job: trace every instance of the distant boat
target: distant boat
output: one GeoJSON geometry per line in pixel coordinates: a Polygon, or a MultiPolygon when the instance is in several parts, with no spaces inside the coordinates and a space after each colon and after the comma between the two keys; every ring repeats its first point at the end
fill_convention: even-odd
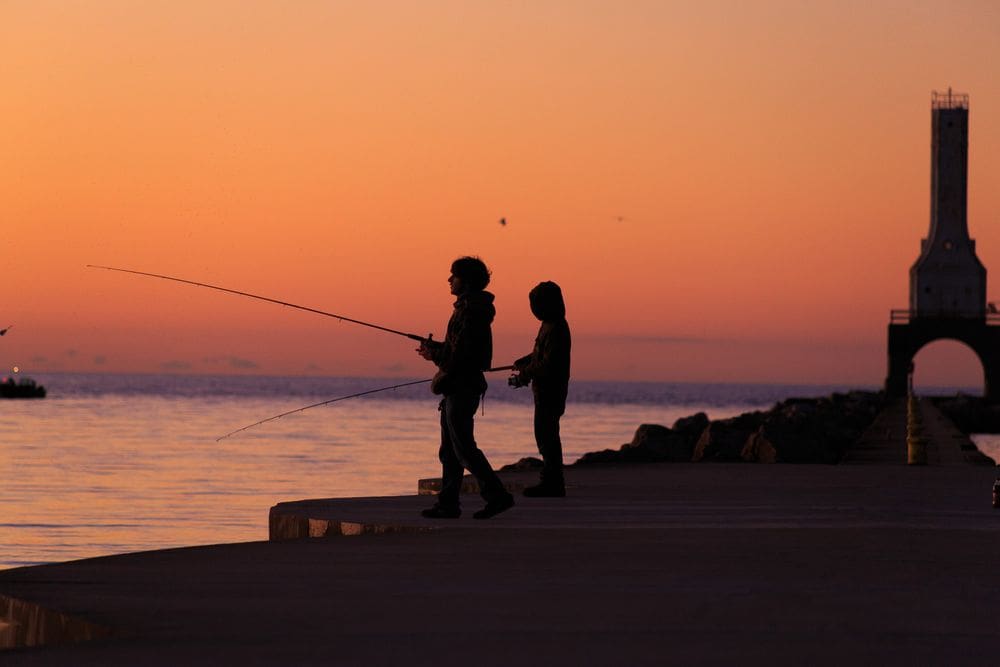
{"type": "Polygon", "coordinates": [[[5,377],[0,383],[0,398],[44,398],[46,395],[46,390],[43,385],[38,385],[33,379],[27,378],[23,378],[18,381],[10,377],[5,377]]]}

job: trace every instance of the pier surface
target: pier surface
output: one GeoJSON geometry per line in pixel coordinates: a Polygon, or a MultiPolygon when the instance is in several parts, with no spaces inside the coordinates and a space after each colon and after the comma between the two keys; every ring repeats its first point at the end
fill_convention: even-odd
{"type": "MultiPolygon", "coordinates": [[[[470,518],[480,498],[466,495],[462,519],[431,521],[418,516],[432,499],[422,496],[281,503],[271,512],[332,537],[265,541],[130,554],[0,572],[0,604],[16,600],[112,633],[86,642],[15,649],[0,654],[3,665],[321,664],[325,665],[466,664],[966,664],[991,659],[1000,643],[996,590],[1000,590],[1000,511],[990,507],[993,467],[967,465],[914,467],[890,463],[851,465],[652,464],[570,470],[567,499],[519,499],[515,508],[487,522],[470,518]]],[[[514,486],[533,476],[518,472],[505,478],[514,486]]]]}
{"type": "MultiPolygon", "coordinates": [[[[993,461],[979,451],[969,437],[957,429],[951,421],[927,398],[919,398],[917,406],[921,424],[921,434],[924,438],[928,466],[995,465],[993,461]]],[[[896,399],[887,404],[861,438],[848,452],[844,462],[851,463],[897,464],[905,461],[907,456],[908,416],[907,399],[896,399]]]]}

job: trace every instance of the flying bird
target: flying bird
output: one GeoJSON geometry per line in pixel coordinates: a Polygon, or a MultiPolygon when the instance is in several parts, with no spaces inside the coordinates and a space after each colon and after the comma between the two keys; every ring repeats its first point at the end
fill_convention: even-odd
{"type": "Polygon", "coordinates": [[[499,224],[502,226],[506,226],[507,222],[505,217],[503,217],[499,220],[499,224]]]}

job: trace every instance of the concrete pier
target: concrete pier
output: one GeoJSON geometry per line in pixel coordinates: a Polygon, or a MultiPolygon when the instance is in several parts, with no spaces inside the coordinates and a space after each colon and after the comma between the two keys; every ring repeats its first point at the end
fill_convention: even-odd
{"type": "MultiPolygon", "coordinates": [[[[997,593],[1000,588],[1000,513],[989,504],[995,468],[966,466],[652,464],[570,470],[567,499],[520,499],[513,509],[487,522],[470,519],[481,499],[466,495],[461,519],[429,521],[418,514],[431,500],[425,496],[305,501],[279,504],[271,511],[334,537],[289,539],[148,552],[0,572],[0,595],[111,630],[111,637],[0,653],[3,665],[343,664],[352,665],[443,664],[768,664],[948,664],[987,660],[1000,644],[997,593]]],[[[524,483],[533,473],[506,475],[508,483],[524,483]]]]}
{"type": "MultiPolygon", "coordinates": [[[[905,465],[907,458],[907,399],[899,398],[890,401],[863,435],[859,442],[852,447],[845,459],[846,463],[905,465]]],[[[980,452],[968,436],[957,429],[951,421],[927,398],[919,398],[919,405],[929,465],[939,466],[996,465],[991,459],[980,452]]]]}

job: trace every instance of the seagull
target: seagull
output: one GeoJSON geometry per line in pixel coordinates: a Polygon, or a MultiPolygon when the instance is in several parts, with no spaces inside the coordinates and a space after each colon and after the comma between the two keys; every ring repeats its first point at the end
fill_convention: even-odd
{"type": "Polygon", "coordinates": [[[506,226],[507,222],[505,217],[503,217],[499,220],[499,224],[502,226],[506,226]]]}

